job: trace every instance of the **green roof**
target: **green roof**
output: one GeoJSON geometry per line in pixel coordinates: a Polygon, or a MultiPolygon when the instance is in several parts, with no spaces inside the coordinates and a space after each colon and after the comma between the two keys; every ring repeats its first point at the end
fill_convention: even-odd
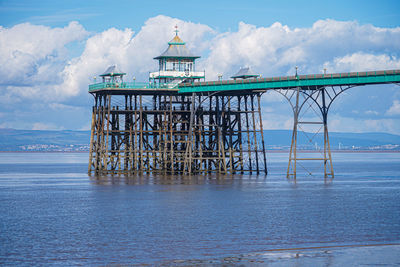
{"type": "Polygon", "coordinates": [[[196,56],[192,54],[186,46],[184,42],[180,39],[178,35],[177,35],[167,44],[169,44],[168,48],[159,56],[158,56],[153,59],[170,58],[189,58],[193,59],[198,58],[201,56],[196,56]]]}

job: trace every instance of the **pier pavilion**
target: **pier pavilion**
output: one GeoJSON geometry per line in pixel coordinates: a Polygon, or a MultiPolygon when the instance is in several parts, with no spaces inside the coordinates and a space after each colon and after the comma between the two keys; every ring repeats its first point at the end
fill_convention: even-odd
{"type": "Polygon", "coordinates": [[[154,59],[159,60],[159,70],[150,74],[148,83],[124,82],[124,72],[111,68],[101,75],[103,82],[89,85],[89,92],[94,98],[91,133],[89,166],[87,171],[97,175],[112,174],[159,173],[163,174],[234,173],[267,173],[267,162],[261,110],[261,97],[265,92],[273,90],[287,99],[293,111],[294,124],[287,171],[287,178],[296,178],[299,161],[322,161],[325,178],[334,176],[333,166],[328,131],[328,113],[332,103],[340,94],[353,87],[374,84],[400,84],[400,70],[390,70],[361,72],[313,74],[262,78],[245,70],[233,76],[233,80],[205,81],[205,73],[196,71],[195,61],[200,56],[194,56],[187,48],[176,31],[174,38],[169,42],[166,51],[154,59]],[[305,125],[319,125],[324,135],[324,142],[322,152],[314,157],[299,156],[297,140],[298,129],[305,125]],[[301,119],[301,112],[310,109],[316,111],[320,119],[312,121],[301,119]]]}

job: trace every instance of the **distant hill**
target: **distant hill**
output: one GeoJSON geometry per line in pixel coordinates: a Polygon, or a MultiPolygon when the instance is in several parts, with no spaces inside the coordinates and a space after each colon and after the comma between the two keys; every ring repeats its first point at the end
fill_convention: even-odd
{"type": "MultiPolygon", "coordinates": [[[[331,149],[395,149],[400,150],[400,135],[397,135],[385,133],[346,133],[330,132],[329,137],[331,149]]],[[[289,148],[291,143],[292,134],[292,130],[266,130],[264,136],[267,147],[271,149],[280,147],[283,148],[289,148]]],[[[314,134],[298,132],[298,146],[305,149],[313,149],[317,146],[322,147],[324,138],[322,133],[317,134],[313,139],[312,144],[309,140],[314,134]]]]}
{"type": "Polygon", "coordinates": [[[38,130],[26,130],[4,129],[0,129],[0,151],[38,151],[42,150],[47,151],[71,151],[88,150],[90,141],[90,131],[74,131],[66,130],[60,131],[38,130]]]}
{"type": "MultiPolygon", "coordinates": [[[[90,131],[75,131],[67,130],[59,131],[37,130],[28,130],[0,129],[0,151],[89,151],[90,131]]],[[[329,133],[331,149],[373,149],[400,150],[400,135],[384,133],[337,133],[333,132],[329,133]]],[[[292,134],[291,130],[265,130],[264,134],[266,149],[288,149],[290,146],[292,134]]],[[[301,149],[313,149],[323,146],[323,134],[317,134],[311,144],[305,134],[299,132],[298,137],[298,147],[301,149]]]]}

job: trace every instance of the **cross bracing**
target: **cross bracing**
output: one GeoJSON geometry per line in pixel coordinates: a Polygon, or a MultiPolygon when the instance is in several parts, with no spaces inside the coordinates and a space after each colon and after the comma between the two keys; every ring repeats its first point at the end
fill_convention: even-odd
{"type": "MultiPolygon", "coordinates": [[[[294,118],[293,132],[287,171],[287,178],[295,178],[302,160],[322,161],[324,168],[324,176],[333,178],[334,174],[327,122],[329,109],[333,101],[343,92],[353,87],[372,84],[400,83],[400,70],[293,76],[271,78],[260,78],[229,81],[199,82],[180,84],[173,88],[149,86],[133,86],[108,83],[89,87],[89,92],[96,98],[93,110],[89,172],[98,174],[117,173],[162,173],[175,174],[216,172],[221,173],[267,173],[267,166],[260,99],[263,93],[273,90],[283,95],[291,106],[294,118]],[[324,142],[321,154],[313,157],[303,157],[297,147],[297,134],[309,126],[314,126],[317,133],[324,132],[324,142]],[[315,115],[312,121],[303,115],[310,111],[315,115]]],[[[313,134],[309,134],[308,138],[312,144],[313,134]]]]}

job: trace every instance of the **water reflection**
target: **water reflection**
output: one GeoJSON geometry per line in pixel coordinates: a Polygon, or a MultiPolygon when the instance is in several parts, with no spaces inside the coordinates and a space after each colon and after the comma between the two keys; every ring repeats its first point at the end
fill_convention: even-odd
{"type": "MultiPolygon", "coordinates": [[[[324,177],[322,178],[323,175],[321,173],[321,176],[314,175],[310,176],[312,175],[308,176],[314,178],[313,180],[321,181],[322,180],[325,186],[326,185],[330,185],[333,183],[334,179],[333,177],[324,177]]],[[[287,182],[291,184],[292,184],[295,188],[299,181],[303,183],[305,182],[306,183],[310,181],[310,179],[304,179],[304,177],[300,177],[300,179],[294,178],[287,178],[287,182]]]]}
{"type": "Polygon", "coordinates": [[[229,174],[225,175],[217,174],[195,175],[174,175],[140,174],[135,175],[93,175],[89,176],[93,184],[100,185],[196,185],[207,184],[226,185],[235,183],[239,183],[244,180],[247,181],[266,181],[268,175],[255,175],[229,174]]]}
{"type": "Polygon", "coordinates": [[[287,164],[271,157],[270,175],[204,175],[182,176],[169,175],[97,176],[87,178],[87,158],[80,155],[59,155],[59,159],[43,159],[43,163],[31,163],[32,154],[26,154],[27,159],[12,163],[7,158],[3,163],[0,159],[0,261],[4,265],[44,265],[50,261],[55,265],[124,265],[141,264],[175,266],[212,265],[248,265],[253,266],[259,262],[261,266],[340,266],[374,264],[380,263],[377,259],[388,265],[399,262],[400,248],[382,251],[375,247],[370,249],[337,251],[342,261],[335,256],[333,263],[330,255],[319,249],[314,251],[292,250],[298,248],[389,243],[399,243],[400,231],[400,152],[396,158],[391,154],[386,157],[382,154],[346,154],[343,160],[339,158],[336,165],[337,175],[333,181],[329,178],[324,181],[323,175],[298,175],[296,181],[286,179],[287,164]],[[70,163],[74,157],[83,159],[81,163],[70,163]],[[354,255],[358,255],[362,262],[354,262],[354,255]],[[64,156],[67,163],[60,163],[64,156]]]}

